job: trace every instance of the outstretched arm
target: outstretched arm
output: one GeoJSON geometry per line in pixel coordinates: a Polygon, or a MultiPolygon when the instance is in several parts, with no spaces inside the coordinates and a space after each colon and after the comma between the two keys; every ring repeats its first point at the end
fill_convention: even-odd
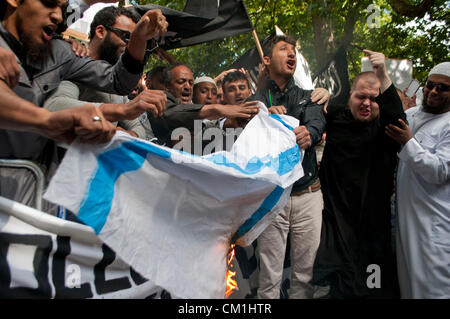
{"type": "Polygon", "coordinates": [[[137,97],[125,104],[102,104],[100,107],[108,120],[113,121],[131,120],[135,119],[145,112],[150,112],[155,118],[161,116],[165,110],[167,98],[163,91],[157,90],[143,90],[137,97]]]}
{"type": "Polygon", "coordinates": [[[0,82],[0,128],[25,132],[33,132],[57,141],[71,142],[78,136],[83,142],[92,143],[103,143],[109,141],[115,133],[115,127],[103,117],[102,113],[97,107],[90,105],[86,105],[79,107],[55,112],[51,112],[44,108],[38,107],[31,103],[17,96],[4,82],[0,82]],[[99,120],[94,120],[97,116],[99,120]]]}
{"type": "Polygon", "coordinates": [[[215,104],[205,105],[200,111],[198,117],[200,119],[209,119],[230,118],[235,118],[244,119],[248,120],[255,116],[259,111],[258,101],[250,101],[240,105],[229,105],[215,104]]]}
{"type": "Polygon", "coordinates": [[[163,91],[157,90],[145,90],[139,94],[136,98],[126,103],[119,104],[107,103],[94,103],[91,101],[85,101],[80,99],[80,90],[77,84],[67,81],[62,81],[56,91],[44,102],[44,107],[52,111],[56,111],[83,105],[86,104],[92,104],[98,106],[107,120],[113,122],[128,120],[133,120],[140,116],[143,113],[147,111],[153,114],[154,117],[160,117],[164,111],[167,99],[163,91]]]}

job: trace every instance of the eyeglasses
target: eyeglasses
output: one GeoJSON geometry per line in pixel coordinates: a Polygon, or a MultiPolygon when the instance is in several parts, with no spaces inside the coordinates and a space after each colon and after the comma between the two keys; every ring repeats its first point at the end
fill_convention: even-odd
{"type": "Polygon", "coordinates": [[[431,81],[427,81],[426,83],[426,87],[430,90],[433,90],[434,87],[436,87],[437,92],[445,92],[449,91],[450,87],[449,85],[441,83],[435,83],[431,81]]]}
{"type": "Polygon", "coordinates": [[[117,35],[123,42],[128,43],[130,39],[131,33],[128,31],[112,27],[106,27],[105,25],[105,28],[111,31],[117,35]]]}
{"type": "MultiPolygon", "coordinates": [[[[105,28],[111,31],[117,35],[120,39],[126,43],[128,43],[130,39],[131,33],[128,31],[120,29],[113,27],[106,27],[105,25],[105,28]]],[[[147,45],[146,52],[150,53],[159,47],[158,42],[154,39],[150,39],[147,43],[147,45]]]]}

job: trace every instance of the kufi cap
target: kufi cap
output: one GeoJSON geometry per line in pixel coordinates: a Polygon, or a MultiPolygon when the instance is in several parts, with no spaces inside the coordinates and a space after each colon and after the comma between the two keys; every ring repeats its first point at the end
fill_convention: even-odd
{"type": "Polygon", "coordinates": [[[197,83],[207,82],[211,83],[215,85],[217,84],[215,82],[211,77],[205,76],[201,77],[199,77],[194,80],[194,85],[199,84],[197,83]]]}
{"type": "Polygon", "coordinates": [[[431,71],[429,72],[428,76],[435,74],[438,75],[443,75],[449,77],[450,77],[450,62],[443,62],[433,67],[431,71]]]}

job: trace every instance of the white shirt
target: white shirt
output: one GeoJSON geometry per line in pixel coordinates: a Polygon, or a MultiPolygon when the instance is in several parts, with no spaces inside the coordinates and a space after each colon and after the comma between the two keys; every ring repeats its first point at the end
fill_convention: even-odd
{"type": "Polygon", "coordinates": [[[397,176],[398,229],[397,230],[397,254],[399,278],[402,298],[450,298],[450,112],[437,115],[424,112],[420,105],[406,111],[408,121],[414,137],[406,143],[398,155],[400,159],[397,176]]]}

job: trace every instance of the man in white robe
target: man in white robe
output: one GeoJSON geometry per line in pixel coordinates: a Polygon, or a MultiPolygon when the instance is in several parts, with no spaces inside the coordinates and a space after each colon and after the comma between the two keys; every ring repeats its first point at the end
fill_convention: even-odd
{"type": "Polygon", "coordinates": [[[424,90],[423,105],[406,110],[409,125],[400,120],[401,128],[390,125],[386,130],[387,134],[404,146],[398,155],[399,161],[397,180],[397,196],[398,214],[397,245],[398,274],[402,298],[450,298],[450,111],[450,61],[436,65],[430,72],[424,90]]]}

